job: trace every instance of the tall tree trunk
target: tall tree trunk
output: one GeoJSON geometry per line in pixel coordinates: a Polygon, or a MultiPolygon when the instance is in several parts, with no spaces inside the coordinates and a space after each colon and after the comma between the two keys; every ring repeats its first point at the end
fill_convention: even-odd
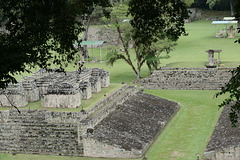
{"type": "Polygon", "coordinates": [[[234,11],[233,0],[229,0],[231,12],[231,16],[234,16],[234,11]]]}
{"type": "MultiPolygon", "coordinates": [[[[82,41],[87,41],[88,39],[88,34],[90,23],[92,16],[96,9],[94,7],[94,9],[91,14],[85,14],[83,24],[84,30],[85,28],[84,34],[82,39],[84,40],[82,41]]],[[[89,58],[89,56],[87,46],[83,46],[84,59],[85,58],[89,58]]]]}
{"type": "MultiPolygon", "coordinates": [[[[130,55],[128,49],[123,40],[123,36],[122,38],[120,27],[118,25],[117,29],[118,34],[120,39],[122,43],[124,48],[124,52],[126,53],[127,57],[127,63],[129,64],[136,75],[137,77],[138,75],[138,73],[131,60],[130,55]]],[[[117,23],[118,24],[118,21],[114,21],[117,23]]]]}

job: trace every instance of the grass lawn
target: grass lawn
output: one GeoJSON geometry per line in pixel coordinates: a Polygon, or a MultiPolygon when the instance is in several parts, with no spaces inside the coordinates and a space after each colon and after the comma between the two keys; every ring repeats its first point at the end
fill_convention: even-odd
{"type": "MultiPolygon", "coordinates": [[[[220,115],[221,110],[218,110],[217,106],[222,101],[224,97],[221,97],[217,99],[213,98],[214,94],[218,91],[211,91],[177,90],[148,90],[145,92],[158,96],[172,100],[180,103],[181,107],[179,112],[167,126],[147,152],[147,156],[149,160],[175,159],[184,160],[196,159],[196,154],[200,154],[202,159],[205,149],[216,124],[217,120],[220,115]]],[[[168,64],[169,67],[203,67],[208,60],[207,54],[204,50],[213,49],[222,49],[221,59],[225,67],[232,67],[240,64],[240,45],[235,43],[234,44],[235,39],[219,39],[215,38],[214,27],[210,21],[198,21],[192,23],[186,24],[186,29],[190,36],[180,38],[174,51],[171,52],[169,59],[161,59],[162,66],[168,64]]],[[[111,86],[124,82],[131,85],[132,81],[136,79],[136,77],[130,67],[124,61],[117,61],[113,67],[106,66],[106,63],[88,63],[84,66],[93,68],[98,67],[103,68],[110,71],[111,86]]],[[[106,160],[103,158],[93,158],[71,157],[48,156],[32,155],[23,155],[19,154],[14,156],[10,154],[0,154],[0,160],[69,160],[106,160]]],[[[147,67],[143,65],[142,73],[142,77],[146,77],[149,73],[147,67]]],[[[68,66],[67,70],[74,70],[73,64],[68,66]]],[[[94,49],[94,56],[99,55],[99,51],[94,49]]],[[[34,108],[34,103],[26,107],[34,108]]],[[[101,98],[101,95],[95,98],[101,98]]],[[[36,105],[41,104],[38,101],[36,105]]],[[[87,108],[86,104],[82,105],[87,108]]],[[[97,103],[93,101],[90,103],[97,103]]]]}
{"type": "Polygon", "coordinates": [[[223,99],[225,97],[221,97],[220,99],[213,98],[216,92],[216,91],[187,90],[186,90],[147,90],[144,92],[165,98],[180,103],[181,108],[177,114],[160,135],[147,153],[147,157],[151,160],[170,159],[176,159],[189,160],[196,159],[196,154],[200,154],[202,158],[206,147],[222,110],[223,109],[219,110],[217,106],[223,99]]]}

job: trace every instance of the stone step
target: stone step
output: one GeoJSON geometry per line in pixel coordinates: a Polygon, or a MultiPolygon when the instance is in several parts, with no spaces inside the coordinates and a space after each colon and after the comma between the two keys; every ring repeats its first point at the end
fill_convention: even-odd
{"type": "Polygon", "coordinates": [[[13,151],[15,151],[17,153],[34,154],[42,154],[59,155],[74,155],[79,156],[83,155],[83,153],[82,148],[77,147],[67,148],[56,148],[58,147],[51,148],[47,148],[46,146],[38,148],[32,148],[35,146],[29,146],[29,148],[25,148],[25,146],[20,146],[17,149],[11,146],[3,147],[2,145],[0,148],[0,152],[4,152],[3,151],[10,153],[13,151]],[[10,148],[7,148],[8,147],[10,148]]]}
{"type": "Polygon", "coordinates": [[[108,101],[108,103],[104,105],[104,106],[100,108],[88,117],[88,118],[92,118],[100,113],[105,109],[107,108],[115,102],[119,101],[120,100],[125,96],[130,93],[133,92],[133,88],[127,87],[129,88],[127,88],[120,93],[120,94],[108,101]]]}

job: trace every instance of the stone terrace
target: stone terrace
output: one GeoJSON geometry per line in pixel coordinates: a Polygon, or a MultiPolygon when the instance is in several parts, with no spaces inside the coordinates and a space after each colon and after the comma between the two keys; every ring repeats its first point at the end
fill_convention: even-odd
{"type": "Polygon", "coordinates": [[[219,119],[215,129],[209,142],[207,148],[205,152],[205,159],[210,160],[221,160],[225,158],[233,160],[239,160],[240,158],[240,134],[239,136],[240,131],[240,127],[239,123],[238,123],[236,128],[233,128],[230,121],[229,116],[230,111],[230,107],[229,105],[224,108],[222,113],[219,119]]]}
{"type": "Polygon", "coordinates": [[[79,121],[85,117],[81,112],[77,113],[65,112],[54,112],[42,110],[21,110],[21,115],[15,110],[0,112],[0,153],[13,153],[36,154],[64,155],[73,156],[83,156],[83,150],[82,146],[78,145],[78,137],[77,126],[76,121],[79,121]],[[61,117],[65,119],[65,121],[61,121],[61,117]]]}
{"type": "Polygon", "coordinates": [[[146,89],[177,89],[202,90],[218,90],[222,87],[228,82],[231,77],[231,73],[229,71],[233,69],[234,68],[163,68],[160,70],[155,70],[150,76],[146,78],[141,81],[141,85],[146,89]]]}
{"type": "Polygon", "coordinates": [[[176,113],[179,108],[179,104],[174,102],[170,101],[144,93],[139,92],[131,97],[121,105],[118,105],[117,109],[111,113],[104,119],[94,127],[92,135],[87,135],[94,139],[94,143],[92,140],[85,140],[88,146],[84,146],[84,154],[90,153],[94,157],[113,157],[130,158],[134,158],[141,157],[142,155],[153,141],[159,133],[170,120],[172,116],[176,113]],[[104,145],[96,151],[92,145],[91,147],[91,143],[98,144],[97,146],[100,147],[98,143],[103,143],[104,145]],[[105,150],[105,146],[108,146],[105,150]]]}

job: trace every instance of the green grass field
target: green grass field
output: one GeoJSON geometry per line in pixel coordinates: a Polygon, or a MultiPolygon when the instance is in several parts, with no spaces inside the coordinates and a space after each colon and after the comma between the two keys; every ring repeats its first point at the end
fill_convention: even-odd
{"type": "MultiPolygon", "coordinates": [[[[173,119],[166,127],[148,151],[146,155],[149,160],[162,160],[167,159],[188,160],[196,159],[196,154],[200,154],[202,159],[205,149],[213,131],[221,112],[217,106],[223,100],[224,96],[217,99],[213,97],[217,91],[210,91],[176,90],[148,90],[145,92],[158,96],[181,103],[181,109],[173,119]]],[[[213,49],[219,49],[223,50],[221,57],[222,62],[225,67],[233,67],[240,64],[240,45],[235,43],[234,44],[235,39],[219,39],[215,38],[214,27],[210,21],[197,21],[192,23],[186,24],[186,29],[190,36],[180,38],[174,51],[171,52],[169,59],[160,59],[163,66],[167,64],[170,67],[203,67],[208,60],[207,54],[204,50],[213,49]]],[[[112,68],[104,63],[88,63],[84,66],[93,68],[98,67],[103,68],[110,71],[111,84],[114,84],[116,88],[111,88],[107,89],[106,93],[110,92],[119,87],[119,83],[124,82],[131,85],[136,78],[131,68],[122,61],[117,61],[112,68]]],[[[0,154],[0,160],[82,160],[107,160],[103,158],[64,157],[39,155],[26,155],[20,154],[16,155],[6,154],[0,154]]],[[[143,65],[142,76],[145,77],[149,74],[147,67],[143,65]]],[[[99,50],[94,49],[94,57],[99,56],[99,50]]],[[[66,69],[69,70],[75,70],[72,64],[66,69]]],[[[101,95],[91,102],[94,104],[101,96],[101,95]]],[[[34,108],[34,104],[31,104],[26,107],[34,108]]],[[[105,51],[102,52],[104,58],[105,51]]],[[[20,79],[21,75],[17,77],[20,79]]]]}

